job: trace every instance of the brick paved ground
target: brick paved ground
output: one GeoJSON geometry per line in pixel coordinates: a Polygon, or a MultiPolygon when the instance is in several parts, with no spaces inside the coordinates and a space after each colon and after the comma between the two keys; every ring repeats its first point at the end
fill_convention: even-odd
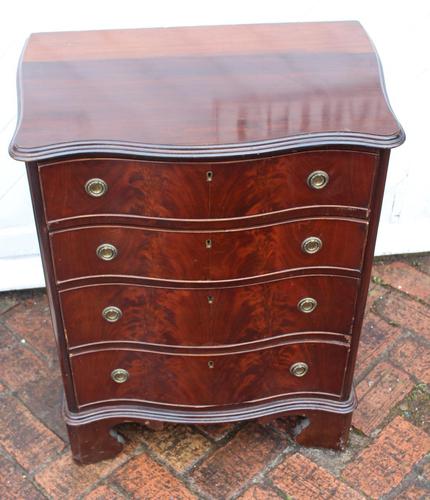
{"type": "Polygon", "coordinates": [[[134,425],[124,426],[123,431],[128,440],[124,453],[113,460],[83,467],[75,465],[71,460],[64,426],[60,417],[61,384],[45,294],[41,291],[0,294],[0,498],[5,499],[120,499],[124,498],[165,499],[213,498],[268,499],[291,498],[302,499],[349,498],[430,499],[430,456],[425,457],[430,448],[430,391],[427,385],[430,381],[430,255],[391,258],[375,263],[357,371],[356,382],[360,405],[354,416],[350,445],[345,453],[300,448],[287,437],[280,421],[263,426],[251,423],[205,427],[171,426],[160,432],[149,431],[134,425]]]}

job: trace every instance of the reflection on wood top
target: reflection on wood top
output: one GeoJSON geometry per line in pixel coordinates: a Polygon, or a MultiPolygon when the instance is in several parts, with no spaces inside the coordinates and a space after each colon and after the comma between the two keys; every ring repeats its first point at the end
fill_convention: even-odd
{"type": "Polygon", "coordinates": [[[113,153],[153,157],[204,158],[254,155],[316,145],[343,144],[389,148],[399,145],[404,139],[404,135],[387,102],[379,62],[372,45],[358,22],[334,22],[121,30],[32,34],[21,59],[18,81],[20,112],[16,133],[10,147],[11,156],[28,161],[81,153],[113,153]]]}

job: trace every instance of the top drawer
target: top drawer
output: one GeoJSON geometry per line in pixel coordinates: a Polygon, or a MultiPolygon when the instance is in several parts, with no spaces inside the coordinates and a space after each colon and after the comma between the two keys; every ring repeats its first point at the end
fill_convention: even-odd
{"type": "Polygon", "coordinates": [[[321,151],[305,151],[272,158],[232,162],[192,163],[157,162],[122,159],[83,159],[40,164],[40,174],[46,217],[50,221],[85,215],[112,214],[142,216],[158,218],[189,219],[235,218],[286,210],[295,207],[330,205],[368,208],[370,201],[373,181],[378,156],[374,153],[346,151],[325,150],[321,151]],[[314,185],[310,180],[314,172],[314,185]]]}

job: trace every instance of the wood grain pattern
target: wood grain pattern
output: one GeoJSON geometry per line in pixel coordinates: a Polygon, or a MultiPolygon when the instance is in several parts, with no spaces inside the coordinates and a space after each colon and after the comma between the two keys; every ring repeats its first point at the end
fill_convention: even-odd
{"type": "Polygon", "coordinates": [[[316,218],[296,221],[253,229],[212,233],[161,231],[119,226],[92,226],[53,233],[51,238],[56,276],[59,282],[86,276],[121,275],[146,276],[168,280],[227,280],[278,272],[290,268],[320,266],[360,269],[365,242],[367,226],[366,222],[344,219],[316,218]],[[118,250],[118,255],[114,260],[106,262],[99,259],[95,253],[98,246],[105,243],[113,244],[118,250]],[[318,236],[324,244],[318,253],[310,255],[303,252],[301,248],[302,241],[309,236],[318,236]],[[208,238],[211,242],[211,248],[205,248],[208,238]]]}
{"type": "Polygon", "coordinates": [[[40,164],[40,174],[47,221],[93,214],[128,215],[156,218],[193,219],[228,218],[246,217],[300,207],[319,206],[339,206],[369,208],[373,179],[378,158],[376,154],[348,151],[325,150],[321,151],[306,151],[270,158],[233,162],[187,163],[136,161],[116,159],[85,159],[40,164]],[[101,178],[107,183],[108,191],[100,198],[89,196],[84,189],[85,183],[92,178],[101,178]],[[308,187],[307,178],[311,173],[323,169],[329,176],[329,183],[324,189],[316,190],[308,187]],[[207,172],[211,172],[211,181],[207,181],[207,172]]]}
{"type": "Polygon", "coordinates": [[[18,80],[20,115],[9,153],[26,161],[66,394],[65,416],[75,460],[87,463],[114,456],[122,448],[110,430],[123,421],[195,423],[229,422],[258,419],[307,417],[307,428],[292,425],[292,433],[299,444],[341,449],[345,446],[355,402],[352,380],[366,298],[390,148],[403,143],[404,135],[387,102],[378,58],[363,28],[356,22],[339,22],[36,34],[31,36],[21,61],[18,80]],[[91,199],[84,191],[85,181],[98,176],[108,183],[106,196],[91,199]],[[307,176],[313,170],[325,170],[331,176],[328,186],[317,192],[306,185],[307,176]],[[108,263],[96,257],[96,248],[106,242],[118,247],[118,257],[108,263]],[[322,250],[314,255],[303,254],[300,243],[311,235],[323,241],[322,250]],[[317,309],[308,315],[297,311],[297,301],[309,295],[318,301],[317,309]],[[101,311],[108,305],[122,308],[122,319],[111,324],[102,319],[101,311]],[[110,372],[116,368],[128,369],[130,377],[123,385],[113,382],[110,372]],[[290,374],[294,362],[307,362],[310,371],[301,379],[290,374]]]}
{"type": "Polygon", "coordinates": [[[74,154],[107,152],[165,157],[200,157],[246,155],[326,144],[351,144],[385,148],[399,145],[404,139],[404,135],[387,102],[377,56],[364,30],[357,22],[315,23],[200,27],[194,28],[105,31],[78,33],[43,33],[30,36],[19,70],[20,114],[17,130],[9,150],[15,158],[28,161],[74,154]]]}
{"type": "Polygon", "coordinates": [[[201,356],[156,353],[147,351],[114,349],[110,350],[99,350],[72,356],[71,363],[79,407],[112,399],[113,403],[143,401],[178,406],[194,406],[198,407],[237,404],[269,398],[305,393],[317,395],[339,396],[342,390],[344,373],[347,360],[348,345],[328,342],[297,342],[287,345],[238,354],[201,356]],[[309,371],[304,377],[298,378],[289,373],[290,366],[298,361],[309,364],[309,371]],[[111,380],[111,371],[118,368],[126,369],[131,376],[125,383],[119,384],[111,380]],[[208,362],[213,362],[213,368],[209,367],[208,362]]]}
{"type": "Polygon", "coordinates": [[[69,348],[93,343],[129,341],[151,344],[190,346],[217,346],[253,342],[299,332],[331,332],[350,334],[358,283],[357,279],[332,276],[315,276],[309,275],[256,285],[231,288],[193,289],[178,289],[118,284],[102,284],[64,291],[60,293],[62,315],[69,348]],[[102,310],[110,304],[122,310],[122,316],[116,323],[109,323],[102,316],[102,310]],[[312,297],[319,303],[312,313],[304,313],[298,310],[297,304],[303,297],[312,297]]]}

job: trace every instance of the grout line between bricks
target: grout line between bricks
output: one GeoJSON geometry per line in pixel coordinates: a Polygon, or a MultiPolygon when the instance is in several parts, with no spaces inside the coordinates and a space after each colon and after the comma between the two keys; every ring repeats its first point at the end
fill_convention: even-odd
{"type": "MultiPolygon", "coordinates": [[[[378,285],[391,292],[397,293],[404,298],[411,299],[430,309],[430,304],[423,299],[412,294],[406,292],[402,289],[396,287],[391,284],[379,279],[378,276],[372,274],[372,280],[376,279],[379,281],[373,281],[378,285]]],[[[429,275],[425,274],[427,276],[429,275]]]]}
{"type": "MultiPolygon", "coordinates": [[[[297,450],[297,445],[288,443],[287,447],[282,451],[271,461],[263,467],[263,469],[254,476],[238,489],[231,497],[232,499],[236,499],[248,489],[254,485],[267,485],[274,490],[273,484],[267,476],[274,469],[288,456],[293,454],[297,450]]],[[[285,496],[285,492],[281,496],[283,499],[285,496]]]]}
{"type": "MultiPolygon", "coordinates": [[[[230,430],[221,438],[217,440],[210,435],[205,433],[203,429],[196,425],[187,424],[193,426],[193,429],[204,437],[210,440],[214,444],[220,444],[228,442],[234,436],[245,426],[248,421],[239,421],[237,422],[233,422],[233,424],[236,424],[234,428],[230,430]]],[[[205,424],[200,424],[203,425],[205,424]]]]}
{"type": "MultiPolygon", "coordinates": [[[[22,347],[28,349],[45,363],[47,364],[49,368],[53,368],[57,367],[55,359],[52,359],[40,351],[29,341],[20,335],[7,325],[3,318],[0,317],[0,323],[15,339],[22,347]],[[21,341],[24,340],[24,342],[21,341]]],[[[57,372],[60,373],[59,367],[57,372]]]]}
{"type": "MultiPolygon", "coordinates": [[[[198,498],[206,499],[210,500],[209,497],[204,496],[200,493],[192,482],[187,476],[200,460],[197,461],[192,465],[182,472],[176,471],[169,463],[165,462],[144,442],[142,442],[135,448],[127,463],[139,455],[143,452],[147,455],[156,463],[169,472],[177,479],[183,484],[194,494],[198,494],[198,498]]],[[[205,458],[210,455],[212,450],[208,450],[204,457],[205,458]]],[[[217,443],[212,443],[212,446],[218,448],[217,443]]],[[[122,464],[122,466],[126,464],[122,464]]]]}
{"type": "MultiPolygon", "coordinates": [[[[125,454],[126,458],[108,473],[107,475],[99,477],[99,479],[94,482],[84,490],[77,496],[77,499],[82,499],[91,492],[100,486],[107,483],[110,487],[115,486],[111,489],[118,490],[126,499],[131,498],[130,494],[124,490],[120,485],[118,485],[111,480],[117,471],[128,464],[128,463],[140,453],[135,454],[125,454]]],[[[80,467],[85,467],[85,465],[77,465],[80,467]]],[[[109,460],[114,460],[113,458],[109,460]]]]}
{"type": "Polygon", "coordinates": [[[362,382],[375,367],[382,361],[390,361],[392,360],[388,357],[392,350],[394,350],[401,342],[409,337],[406,331],[400,329],[401,333],[396,339],[392,340],[391,344],[387,348],[371,361],[365,369],[356,377],[354,377],[354,382],[355,386],[362,382]]]}
{"type": "Polygon", "coordinates": [[[411,332],[407,329],[398,327],[401,332],[399,336],[391,342],[391,343],[387,348],[371,361],[367,367],[362,371],[358,377],[353,380],[356,386],[363,381],[374,368],[382,361],[386,361],[404,373],[416,384],[423,383],[423,381],[417,378],[415,374],[407,372],[398,362],[391,358],[391,354],[403,341],[411,338],[417,341],[417,343],[430,348],[430,342],[417,334],[411,332]]]}
{"type": "Polygon", "coordinates": [[[413,466],[410,472],[403,477],[401,482],[393,489],[387,494],[382,496],[380,500],[395,500],[399,498],[400,494],[404,492],[411,486],[417,486],[428,490],[429,494],[428,496],[430,497],[430,490],[428,482],[421,478],[419,473],[423,465],[430,462],[430,455],[427,455],[413,466]]]}
{"type": "Polygon", "coordinates": [[[7,389],[0,394],[0,399],[6,395],[11,397],[18,401],[31,415],[36,421],[42,425],[64,443],[65,447],[70,443],[64,440],[57,432],[49,427],[39,416],[35,414],[31,408],[27,406],[26,402],[21,399],[19,395],[19,391],[16,391],[10,388],[5,381],[1,380],[2,385],[7,389]]]}
{"type": "Polygon", "coordinates": [[[428,252],[424,252],[422,253],[415,254],[399,255],[399,260],[403,262],[407,263],[424,274],[428,276],[430,276],[430,272],[427,272],[426,270],[422,268],[422,264],[417,260],[414,259],[419,259],[423,257],[430,257],[430,253],[428,252]]]}
{"type": "Polygon", "coordinates": [[[52,498],[48,494],[34,479],[34,474],[29,472],[16,461],[14,457],[13,457],[5,450],[0,446],[0,455],[1,455],[12,464],[16,471],[20,473],[24,477],[28,480],[31,485],[42,495],[46,498],[52,498]]]}
{"type": "Polygon", "coordinates": [[[382,500],[379,498],[375,499],[375,498],[370,496],[364,492],[359,488],[351,483],[345,478],[342,477],[342,476],[338,479],[343,483],[351,489],[356,492],[360,494],[364,499],[369,500],[382,500]]]}
{"type": "Polygon", "coordinates": [[[15,458],[9,454],[5,449],[0,446],[0,455],[9,461],[13,466],[24,478],[28,480],[31,485],[40,493],[46,498],[49,499],[51,498],[41,485],[38,484],[34,479],[34,473],[29,472],[15,460],[15,458]]]}

